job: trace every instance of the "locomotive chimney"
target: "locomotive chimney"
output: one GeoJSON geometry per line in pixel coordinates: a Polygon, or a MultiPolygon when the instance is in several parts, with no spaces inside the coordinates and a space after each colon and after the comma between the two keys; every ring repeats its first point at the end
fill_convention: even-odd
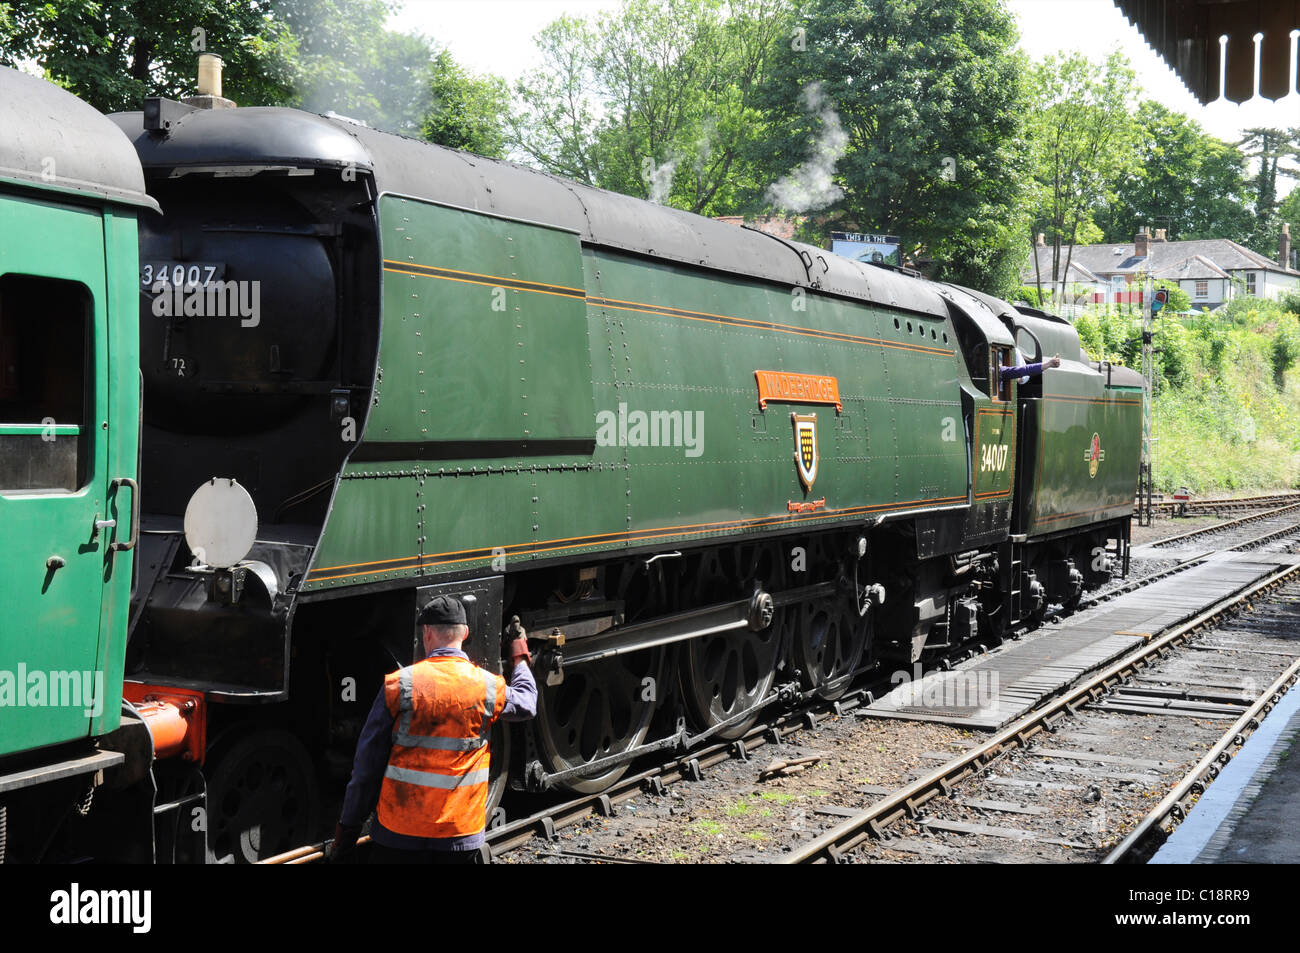
{"type": "Polygon", "coordinates": [[[1137,233],[1134,238],[1135,250],[1135,256],[1141,258],[1147,257],[1148,253],[1148,245],[1150,238],[1144,226],[1137,233]]]}
{"type": "Polygon", "coordinates": [[[1291,267],[1290,259],[1291,253],[1291,239],[1289,227],[1289,223],[1283,223],[1279,240],[1279,246],[1278,261],[1284,269],[1291,267]]]}
{"type": "Polygon", "coordinates": [[[198,95],[221,97],[222,93],[222,74],[224,62],[219,55],[210,53],[203,53],[199,55],[198,74],[198,95]]]}
{"type": "Polygon", "coordinates": [[[224,63],[219,55],[212,53],[201,53],[199,57],[197,91],[197,95],[185,98],[183,102],[188,105],[203,109],[234,108],[237,104],[222,96],[222,75],[224,63]]]}

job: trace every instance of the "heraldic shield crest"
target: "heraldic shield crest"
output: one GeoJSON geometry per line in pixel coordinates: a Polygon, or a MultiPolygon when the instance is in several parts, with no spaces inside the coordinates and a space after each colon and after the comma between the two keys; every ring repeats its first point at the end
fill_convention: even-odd
{"type": "Polygon", "coordinates": [[[791,417],[793,424],[795,443],[795,458],[797,473],[806,493],[810,490],[817,476],[819,460],[817,441],[816,414],[803,415],[792,412],[791,417]]]}

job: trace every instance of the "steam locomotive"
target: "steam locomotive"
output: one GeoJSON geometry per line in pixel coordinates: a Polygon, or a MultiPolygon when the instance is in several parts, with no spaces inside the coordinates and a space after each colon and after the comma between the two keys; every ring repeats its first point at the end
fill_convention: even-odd
{"type": "MultiPolygon", "coordinates": [[[[462,597],[471,613],[470,656],[493,667],[504,620],[517,615],[531,634],[542,697],[536,723],[493,736],[493,805],[508,787],[597,791],[615,782],[647,744],[681,732],[738,738],[773,700],[811,693],[831,700],[882,659],[919,662],[962,644],[1004,638],[1125,568],[1140,446],[1142,379],[1130,370],[1088,362],[1068,322],[973,291],[495,161],[376,131],[344,118],[276,108],[235,108],[214,92],[183,103],[150,98],[142,111],[110,117],[133,143],[156,214],[140,215],[137,287],[142,404],[139,538],[124,663],[127,702],[166,708],[181,756],[152,763],[153,806],[172,826],[156,830],[155,856],[249,862],[315,837],[347,778],[356,737],[383,673],[416,659],[415,610],[436,593],[462,597]],[[1062,365],[1024,383],[1000,379],[1016,348],[1030,360],[1059,352],[1062,365]]],[[[123,358],[105,368],[121,389],[135,383],[138,365],[123,358]]]]}

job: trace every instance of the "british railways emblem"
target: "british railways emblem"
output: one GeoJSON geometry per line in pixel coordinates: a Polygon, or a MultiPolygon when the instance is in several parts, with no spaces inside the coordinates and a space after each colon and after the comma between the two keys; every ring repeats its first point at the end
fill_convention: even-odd
{"type": "Polygon", "coordinates": [[[1090,478],[1095,478],[1100,464],[1104,459],[1105,451],[1101,448],[1101,444],[1099,434],[1095,432],[1092,437],[1090,445],[1088,449],[1085,453],[1085,460],[1089,466],[1089,472],[1090,478]]]}

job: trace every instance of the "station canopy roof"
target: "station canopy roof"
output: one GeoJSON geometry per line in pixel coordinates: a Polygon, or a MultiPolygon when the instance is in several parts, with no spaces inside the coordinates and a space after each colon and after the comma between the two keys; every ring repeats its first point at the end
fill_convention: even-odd
{"type": "Polygon", "coordinates": [[[1262,34],[1260,53],[1260,95],[1275,100],[1287,95],[1292,85],[1290,50],[1292,30],[1300,28],[1300,0],[1114,0],[1115,4],[1203,105],[1220,97],[1220,66],[1224,62],[1224,97],[1238,104],[1254,96],[1255,34],[1262,34]]]}

